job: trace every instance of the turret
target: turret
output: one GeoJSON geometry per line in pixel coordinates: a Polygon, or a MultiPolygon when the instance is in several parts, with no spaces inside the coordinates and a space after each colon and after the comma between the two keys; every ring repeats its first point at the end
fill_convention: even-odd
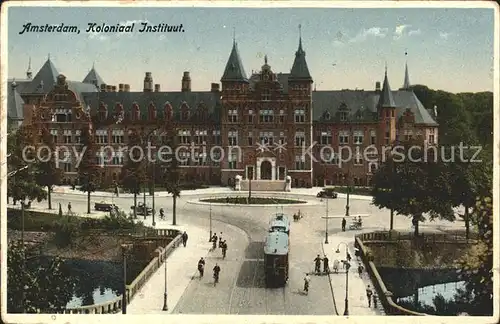
{"type": "Polygon", "coordinates": [[[396,105],[393,96],[392,91],[389,84],[387,73],[387,68],[386,66],[383,87],[381,91],[378,103],[377,108],[379,119],[379,145],[391,145],[395,141],[396,137],[396,105]]]}
{"type": "Polygon", "coordinates": [[[234,88],[235,85],[239,85],[238,89],[244,90],[249,84],[246,73],[243,66],[235,39],[233,37],[233,46],[222,77],[221,79],[222,87],[222,91],[234,88]]]}

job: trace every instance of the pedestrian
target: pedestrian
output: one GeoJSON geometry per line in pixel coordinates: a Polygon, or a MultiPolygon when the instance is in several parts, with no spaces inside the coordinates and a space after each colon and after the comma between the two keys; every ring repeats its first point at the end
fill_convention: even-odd
{"type": "Polygon", "coordinates": [[[222,241],[223,243],[222,236],[222,232],[220,232],[219,240],[218,247],[221,248],[222,246],[222,241]]]}
{"type": "Polygon", "coordinates": [[[373,295],[373,304],[374,308],[377,308],[377,301],[378,297],[376,293],[376,291],[373,295]]]}
{"type": "Polygon", "coordinates": [[[337,258],[334,262],[333,267],[334,272],[337,273],[338,273],[339,266],[340,262],[337,258]]]}
{"type": "Polygon", "coordinates": [[[71,213],[71,207],[72,209],[71,203],[72,202],[68,202],[68,212],[71,213]]]}
{"type": "Polygon", "coordinates": [[[366,290],[366,294],[368,301],[368,306],[371,307],[372,296],[373,294],[372,290],[370,285],[368,285],[366,290]]]}
{"type": "Polygon", "coordinates": [[[216,233],[213,233],[212,237],[211,238],[210,242],[217,242],[217,237],[216,233]]]}
{"type": "Polygon", "coordinates": [[[363,265],[360,263],[358,265],[358,274],[361,276],[364,269],[363,265]]]}
{"type": "Polygon", "coordinates": [[[329,273],[329,260],[326,255],[325,253],[323,260],[324,269],[324,273],[327,274],[329,273]]]}
{"type": "Polygon", "coordinates": [[[320,272],[320,268],[322,259],[319,254],[318,254],[316,258],[313,260],[315,263],[315,271],[318,275],[320,272]]]}
{"type": "Polygon", "coordinates": [[[226,203],[229,204],[229,198],[227,195],[226,199],[226,203]]]}
{"type": "Polygon", "coordinates": [[[350,254],[351,253],[347,252],[347,257],[346,255],[347,262],[351,262],[351,258],[352,259],[350,254]]]}
{"type": "Polygon", "coordinates": [[[342,220],[342,231],[345,232],[346,226],[346,221],[344,217],[342,220]]]}
{"type": "Polygon", "coordinates": [[[188,235],[185,230],[184,233],[182,235],[182,242],[184,247],[186,247],[187,242],[188,238],[188,235]]]}

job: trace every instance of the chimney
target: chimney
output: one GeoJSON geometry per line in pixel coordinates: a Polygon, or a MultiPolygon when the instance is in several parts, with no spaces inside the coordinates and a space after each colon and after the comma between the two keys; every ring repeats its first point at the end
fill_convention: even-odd
{"type": "Polygon", "coordinates": [[[219,92],[220,90],[220,85],[217,83],[211,83],[211,92],[219,92]]]}
{"type": "Polygon", "coordinates": [[[103,83],[100,88],[101,88],[101,92],[106,92],[107,88],[107,85],[103,83]]]}
{"type": "Polygon", "coordinates": [[[112,86],[112,92],[116,92],[117,88],[116,90],[116,86],[112,86]]]}
{"type": "Polygon", "coordinates": [[[150,72],[146,72],[145,74],[143,91],[146,92],[152,92],[153,90],[153,82],[152,73],[150,72]]]}
{"type": "Polygon", "coordinates": [[[124,92],[130,92],[130,85],[129,84],[125,84],[124,87],[124,92]]]}
{"type": "Polygon", "coordinates": [[[154,88],[155,90],[153,91],[157,92],[160,92],[160,84],[155,84],[154,88]]]}
{"type": "Polygon", "coordinates": [[[124,90],[124,84],[120,83],[119,86],[119,90],[118,88],[119,92],[123,92],[124,90]]]}
{"type": "Polygon", "coordinates": [[[181,91],[184,92],[190,92],[191,90],[191,80],[190,75],[188,71],[185,71],[183,75],[182,82],[181,91]]]}
{"type": "Polygon", "coordinates": [[[112,85],[106,85],[106,92],[112,92],[112,85]]]}
{"type": "Polygon", "coordinates": [[[375,90],[377,91],[381,91],[381,85],[379,81],[378,80],[375,84],[375,90]]]}

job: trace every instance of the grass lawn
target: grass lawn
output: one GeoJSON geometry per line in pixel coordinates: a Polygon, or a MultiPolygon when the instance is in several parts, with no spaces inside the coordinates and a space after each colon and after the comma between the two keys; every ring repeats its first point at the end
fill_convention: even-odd
{"type": "MultiPolygon", "coordinates": [[[[370,187],[351,187],[350,190],[350,194],[357,195],[367,196],[371,196],[371,192],[372,188],[370,187]]],[[[336,186],[335,188],[334,186],[334,191],[338,193],[347,194],[348,190],[348,187],[344,187],[336,186]]]]}
{"type": "Polygon", "coordinates": [[[199,201],[204,202],[219,203],[240,204],[244,204],[267,205],[274,205],[279,204],[277,205],[292,204],[303,204],[307,202],[303,201],[289,199],[277,198],[255,197],[251,197],[249,201],[247,197],[228,197],[226,198],[217,198],[203,199],[199,201]]]}

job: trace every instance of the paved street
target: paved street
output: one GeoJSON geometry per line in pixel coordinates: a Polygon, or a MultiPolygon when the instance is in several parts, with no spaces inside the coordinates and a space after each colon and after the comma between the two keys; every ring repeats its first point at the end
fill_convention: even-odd
{"type": "MultiPolygon", "coordinates": [[[[322,218],[326,213],[325,201],[321,202],[315,197],[316,189],[296,189],[303,199],[316,201],[315,205],[295,206],[246,207],[230,205],[206,205],[192,204],[193,200],[215,195],[215,188],[209,191],[185,192],[178,201],[177,226],[193,232],[189,240],[193,245],[171,257],[176,266],[169,273],[169,313],[215,314],[336,315],[334,304],[336,302],[338,314],[343,315],[345,292],[345,275],[332,275],[333,293],[327,276],[312,276],[310,291],[308,296],[301,294],[305,272],[312,272],[314,267],[313,260],[317,254],[323,254],[326,220],[322,218]],[[263,243],[270,217],[279,210],[291,215],[299,210],[306,216],[298,222],[292,222],[291,232],[290,273],[289,283],[285,288],[271,289],[264,288],[263,253],[263,243]],[[208,253],[207,248],[197,236],[204,235],[208,239],[210,209],[211,209],[213,230],[218,233],[222,232],[229,245],[227,260],[221,260],[221,249],[208,253]],[[205,254],[207,259],[205,277],[201,280],[192,278],[196,271],[197,260],[205,254]],[[222,270],[220,284],[213,288],[212,270],[215,262],[219,262],[222,270]]],[[[341,232],[340,225],[345,208],[346,200],[341,197],[329,200],[329,215],[340,217],[328,219],[330,245],[325,245],[325,251],[332,263],[336,257],[333,250],[341,240],[352,245],[354,236],[362,231],[341,232]]],[[[163,304],[163,266],[152,278],[137,297],[147,301],[132,301],[130,313],[159,313],[163,304]]],[[[383,230],[389,227],[389,212],[371,205],[371,200],[351,199],[351,215],[358,213],[371,215],[363,220],[363,231],[383,230]]],[[[367,278],[355,280],[357,265],[353,265],[349,289],[350,293],[351,315],[372,315],[373,310],[368,309],[364,289],[369,282],[367,278]]],[[[65,207],[70,200],[76,213],[86,212],[86,196],[79,194],[53,193],[53,205],[60,202],[65,207]]],[[[163,206],[168,220],[157,222],[157,227],[164,228],[171,224],[171,214],[172,198],[165,195],[158,195],[155,200],[156,210],[163,206]]],[[[130,196],[110,197],[104,199],[102,195],[93,199],[92,203],[105,199],[129,212],[133,201],[130,196]]],[[[436,230],[463,226],[462,222],[450,223],[442,220],[421,225],[422,230],[436,230]]],[[[407,217],[395,215],[394,226],[397,230],[411,231],[410,221],[407,217]]],[[[151,197],[147,195],[147,202],[151,205],[151,197]]],[[[151,216],[144,223],[151,224],[151,216]]],[[[47,203],[37,204],[45,207],[47,203]]]]}

